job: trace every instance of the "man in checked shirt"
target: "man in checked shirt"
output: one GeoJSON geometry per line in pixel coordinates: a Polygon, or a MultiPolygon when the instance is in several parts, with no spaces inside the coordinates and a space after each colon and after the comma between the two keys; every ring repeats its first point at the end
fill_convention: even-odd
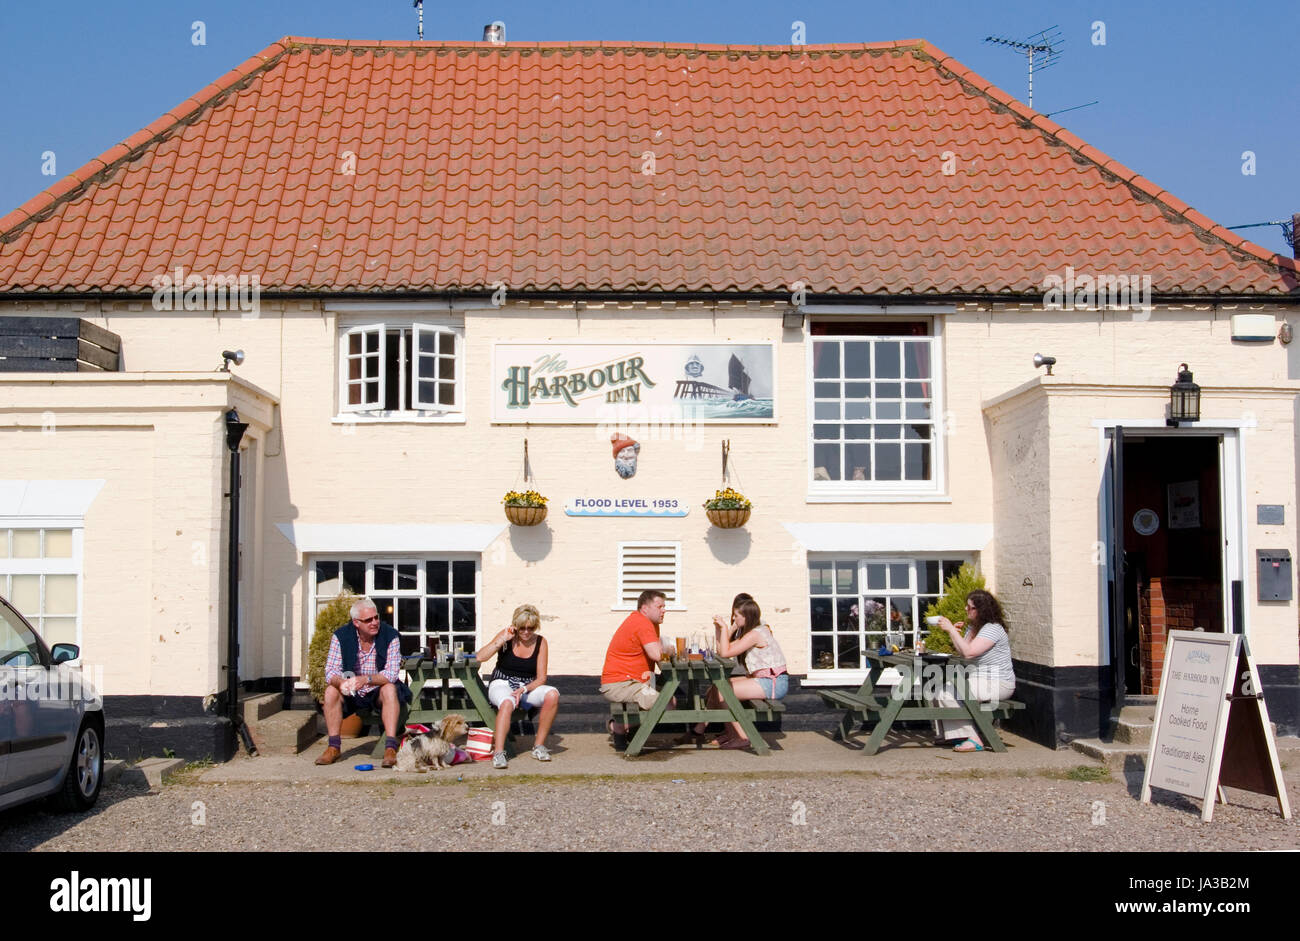
{"type": "Polygon", "coordinates": [[[383,767],[388,768],[395,766],[398,743],[396,728],[402,703],[410,703],[412,696],[409,689],[398,677],[401,661],[399,635],[391,625],[380,622],[376,606],[367,596],[357,600],[350,609],[351,621],[338,629],[332,636],[325,666],[325,689],[324,712],[328,735],[328,746],[315,763],[319,765],[331,765],[341,756],[341,719],[363,709],[381,712],[386,738],[383,767]]]}

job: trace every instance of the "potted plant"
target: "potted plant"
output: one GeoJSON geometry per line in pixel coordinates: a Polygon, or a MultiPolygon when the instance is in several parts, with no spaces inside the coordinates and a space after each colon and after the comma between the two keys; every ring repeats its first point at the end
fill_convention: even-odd
{"type": "MultiPolygon", "coordinates": [[[[978,573],[970,564],[962,564],[957,572],[946,581],[943,592],[936,601],[928,606],[925,613],[925,617],[944,616],[955,624],[966,620],[965,606],[966,598],[972,590],[985,588],[986,583],[983,575],[978,573]]],[[[951,653],[955,652],[948,633],[940,628],[934,626],[929,632],[925,639],[927,649],[932,652],[940,652],[951,653]]]]}
{"type": "MultiPolygon", "coordinates": [[[[316,618],[315,627],[309,646],[307,677],[311,692],[319,708],[323,704],[325,687],[324,673],[331,637],[338,628],[348,623],[351,618],[350,609],[357,596],[346,590],[345,593],[320,609],[316,618]]],[[[345,719],[341,731],[344,737],[356,737],[361,731],[360,717],[355,715],[345,719]]]]}
{"type": "Polygon", "coordinates": [[[714,497],[706,501],[703,506],[711,523],[717,527],[726,529],[744,526],[750,518],[753,503],[738,491],[729,487],[717,491],[714,497]]]}
{"type": "Polygon", "coordinates": [[[503,499],[505,514],[510,523],[522,526],[530,526],[539,524],[545,520],[547,515],[547,498],[532,489],[523,492],[513,491],[508,492],[503,499]]]}

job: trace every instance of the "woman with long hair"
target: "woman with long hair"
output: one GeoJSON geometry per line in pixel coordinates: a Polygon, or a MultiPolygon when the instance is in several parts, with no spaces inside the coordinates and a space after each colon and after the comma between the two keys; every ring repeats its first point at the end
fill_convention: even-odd
{"type": "MultiPolygon", "coordinates": [[[[969,696],[981,702],[994,702],[1010,699],[1016,683],[1004,615],[997,599],[988,591],[977,589],[970,592],[966,600],[966,620],[955,625],[945,617],[939,617],[939,626],[948,633],[958,655],[970,661],[966,678],[969,696]]],[[[973,723],[940,720],[937,724],[939,735],[947,741],[962,740],[953,750],[960,752],[982,751],[984,747],[978,739],[978,733],[973,723]]],[[[949,683],[939,701],[943,705],[954,706],[958,704],[954,690],[949,683]]]]}
{"type": "MultiPolygon", "coordinates": [[[[715,616],[716,650],[719,657],[738,657],[747,675],[732,679],[731,684],[737,698],[743,701],[761,699],[780,700],[787,694],[789,679],[784,655],[770,627],[762,622],[761,610],[753,597],[741,592],[733,601],[730,626],[719,616],[715,616]]],[[[750,747],[750,742],[739,723],[728,722],[728,729],[714,741],[715,748],[743,750],[750,747]]],[[[710,709],[724,709],[724,701],[717,688],[709,689],[706,701],[710,709]]],[[[707,726],[701,722],[692,730],[696,736],[703,736],[707,726]]]]}

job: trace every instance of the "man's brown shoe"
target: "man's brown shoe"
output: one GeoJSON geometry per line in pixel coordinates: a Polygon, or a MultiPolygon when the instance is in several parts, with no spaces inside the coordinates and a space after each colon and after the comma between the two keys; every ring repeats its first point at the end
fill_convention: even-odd
{"type": "Polygon", "coordinates": [[[382,764],[382,768],[391,768],[395,766],[397,762],[397,753],[395,749],[391,748],[385,748],[382,764]]]}
{"type": "Polygon", "coordinates": [[[315,762],[316,765],[328,765],[332,764],[339,759],[341,753],[340,749],[331,746],[326,749],[315,762]]]}

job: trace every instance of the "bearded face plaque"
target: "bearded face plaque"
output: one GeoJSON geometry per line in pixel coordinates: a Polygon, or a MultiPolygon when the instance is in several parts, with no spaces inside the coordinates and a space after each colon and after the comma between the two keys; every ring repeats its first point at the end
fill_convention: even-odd
{"type": "Polygon", "coordinates": [[[641,444],[620,433],[616,433],[611,436],[611,442],[616,473],[623,479],[629,479],[635,475],[637,467],[637,458],[641,444]]]}

